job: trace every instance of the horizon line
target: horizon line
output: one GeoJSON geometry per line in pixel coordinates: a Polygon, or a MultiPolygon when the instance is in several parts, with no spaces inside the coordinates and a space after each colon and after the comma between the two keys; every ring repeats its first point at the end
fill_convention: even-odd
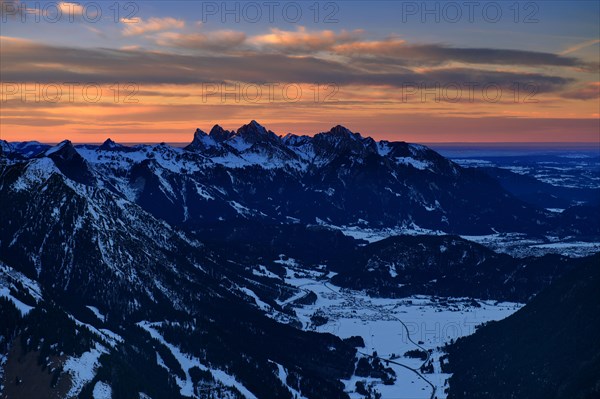
{"type": "MultiPolygon", "coordinates": [[[[432,145],[591,145],[596,145],[600,146],[600,141],[420,141],[388,140],[384,139],[375,141],[404,142],[415,144],[432,145]]],[[[110,139],[116,143],[124,145],[150,145],[165,144],[177,146],[178,145],[188,145],[193,141],[116,141],[108,137],[102,141],[73,141],[67,138],[57,142],[42,141],[33,139],[29,140],[17,140],[11,141],[0,138],[0,140],[10,143],[17,143],[36,142],[47,145],[57,145],[66,140],[71,141],[73,145],[102,145],[105,141],[110,139]]],[[[365,136],[366,139],[372,136],[365,136]]]]}

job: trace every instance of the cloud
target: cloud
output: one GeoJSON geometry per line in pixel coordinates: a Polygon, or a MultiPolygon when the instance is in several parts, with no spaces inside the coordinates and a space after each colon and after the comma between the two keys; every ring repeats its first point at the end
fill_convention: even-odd
{"type": "Polygon", "coordinates": [[[479,85],[492,84],[508,89],[518,82],[535,85],[539,93],[564,90],[573,80],[568,78],[540,73],[527,73],[507,71],[494,71],[472,68],[454,68],[422,69],[398,68],[391,71],[374,65],[370,70],[361,69],[351,63],[309,56],[299,57],[282,54],[246,52],[242,55],[202,54],[187,55],[141,50],[89,49],[52,46],[28,41],[2,38],[3,60],[1,69],[4,82],[87,82],[110,83],[117,79],[122,82],[187,84],[230,81],[264,83],[331,83],[339,85],[355,84],[400,87],[413,84],[426,86],[456,84],[462,85],[475,83],[479,85]]]}
{"type": "Polygon", "coordinates": [[[33,118],[29,117],[17,118],[7,117],[3,119],[3,124],[10,125],[33,126],[61,126],[66,125],[73,122],[72,120],[64,118],[63,119],[57,118],[33,118]]]}
{"type": "Polygon", "coordinates": [[[382,56],[393,56],[399,54],[397,53],[406,46],[406,41],[395,37],[391,37],[387,39],[378,41],[361,41],[350,43],[336,45],[332,50],[336,53],[346,55],[358,55],[362,54],[382,56]]]}
{"type": "Polygon", "coordinates": [[[569,99],[584,100],[600,99],[600,82],[592,82],[581,86],[573,90],[563,93],[562,97],[569,99]]]}
{"type": "Polygon", "coordinates": [[[120,47],[120,50],[125,51],[133,51],[140,50],[142,47],[138,45],[127,45],[120,47]]]}
{"type": "Polygon", "coordinates": [[[169,32],[160,33],[156,37],[156,44],[164,47],[221,51],[236,50],[243,48],[247,52],[259,54],[287,54],[297,56],[305,56],[309,55],[323,57],[341,56],[346,57],[355,65],[370,69],[374,67],[380,70],[396,70],[400,67],[437,67],[457,63],[469,65],[497,65],[535,67],[549,66],[562,67],[575,67],[590,71],[590,66],[579,59],[552,53],[506,49],[453,47],[440,44],[411,44],[395,36],[382,40],[367,41],[362,39],[363,30],[334,32],[330,30],[310,31],[300,26],[296,31],[286,31],[273,27],[268,34],[247,37],[243,32],[227,30],[202,33],[192,33],[188,34],[169,32]]]}
{"type": "Polygon", "coordinates": [[[257,46],[273,50],[277,50],[285,52],[314,52],[330,50],[335,46],[344,43],[349,43],[358,41],[364,30],[357,30],[349,31],[343,30],[339,33],[330,30],[314,31],[309,31],[304,27],[300,26],[296,31],[286,31],[276,28],[272,28],[268,34],[254,36],[250,40],[251,43],[257,46]]]}
{"type": "MultiPolygon", "coordinates": [[[[542,66],[577,67],[590,68],[579,59],[559,54],[544,52],[488,48],[468,48],[454,47],[442,44],[411,44],[394,35],[382,40],[363,40],[364,30],[334,32],[330,30],[310,31],[300,26],[296,31],[286,31],[273,27],[268,34],[258,35],[248,38],[247,42],[259,51],[281,52],[287,54],[308,54],[327,53],[338,56],[345,56],[353,60],[370,64],[393,65],[430,67],[444,65],[454,62],[468,64],[515,65],[531,67],[542,66]]],[[[594,44],[590,41],[581,44],[576,48],[581,48],[594,44]]]]}
{"type": "MultiPolygon", "coordinates": [[[[63,14],[70,17],[81,16],[83,15],[84,8],[81,4],[73,2],[61,2],[58,4],[58,8],[62,14],[63,14]]],[[[90,17],[94,17],[91,14],[90,17]]]]}
{"type": "Polygon", "coordinates": [[[121,22],[126,25],[122,32],[123,36],[132,36],[169,30],[170,29],[180,29],[185,26],[185,22],[171,17],[159,18],[152,17],[146,21],[140,18],[134,18],[130,19],[122,18],[121,22]]]}
{"type": "Polygon", "coordinates": [[[585,41],[574,45],[561,52],[560,55],[566,55],[594,45],[600,43],[600,39],[590,39],[592,40],[585,41]]]}
{"type": "Polygon", "coordinates": [[[455,62],[474,64],[514,65],[529,66],[560,66],[567,67],[584,65],[579,59],[550,53],[518,50],[483,48],[464,48],[452,47],[439,44],[408,44],[403,40],[393,37],[379,41],[362,41],[337,45],[333,49],[334,53],[360,59],[370,58],[384,62],[392,62],[404,65],[435,66],[455,62]]]}
{"type": "MultiPolygon", "coordinates": [[[[391,36],[382,40],[363,40],[364,30],[359,30],[335,32],[330,30],[310,31],[304,27],[300,27],[295,31],[287,31],[276,28],[272,28],[268,34],[258,35],[249,37],[248,42],[260,51],[274,51],[289,54],[313,54],[324,52],[339,56],[345,56],[353,60],[370,64],[413,66],[420,66],[427,67],[444,65],[453,62],[468,64],[515,65],[531,67],[542,66],[573,67],[590,68],[577,58],[554,53],[518,50],[487,48],[469,48],[453,47],[441,44],[411,44],[396,36],[391,36]]],[[[590,41],[581,44],[576,48],[582,48],[596,43],[590,41]]]]}
{"type": "Polygon", "coordinates": [[[229,30],[221,30],[207,33],[193,33],[187,34],[172,32],[164,32],[157,35],[156,42],[159,46],[198,50],[211,50],[215,51],[232,49],[244,43],[246,39],[246,34],[242,32],[229,30]]]}
{"type": "Polygon", "coordinates": [[[126,36],[142,35],[149,33],[157,33],[151,37],[159,47],[225,52],[242,49],[248,52],[261,53],[276,53],[303,56],[309,55],[323,57],[345,57],[353,64],[367,68],[375,67],[381,70],[392,70],[401,67],[437,67],[458,63],[468,65],[493,65],[531,67],[567,67],[578,68],[583,71],[594,72],[598,70],[598,66],[587,63],[578,58],[566,55],[581,49],[596,44],[600,41],[595,39],[580,43],[559,54],[535,51],[489,48],[477,48],[455,47],[443,44],[412,44],[394,35],[382,40],[364,40],[364,30],[341,31],[325,30],[311,31],[301,25],[294,31],[288,31],[277,28],[270,29],[269,33],[256,35],[248,37],[243,31],[223,30],[208,32],[185,33],[173,32],[173,28],[178,29],[186,27],[184,21],[167,17],[160,18],[121,20],[126,25],[122,32],[126,36]]]}

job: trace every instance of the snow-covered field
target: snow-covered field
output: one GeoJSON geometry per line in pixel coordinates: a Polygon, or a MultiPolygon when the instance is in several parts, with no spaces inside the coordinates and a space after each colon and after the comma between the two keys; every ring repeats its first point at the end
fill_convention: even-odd
{"type": "MultiPolygon", "coordinates": [[[[571,257],[582,257],[592,255],[600,251],[600,242],[577,241],[572,237],[557,237],[547,236],[542,238],[538,237],[534,238],[522,233],[494,233],[485,235],[463,235],[462,238],[485,246],[497,252],[505,253],[515,257],[542,256],[548,254],[560,254],[571,257]]],[[[341,231],[345,235],[371,243],[397,235],[444,235],[444,232],[425,229],[415,225],[406,226],[394,228],[376,229],[358,226],[335,226],[318,220],[321,225],[341,231]]]]}
{"type": "Polygon", "coordinates": [[[571,237],[562,238],[549,236],[542,238],[531,238],[523,234],[515,233],[508,233],[500,234],[496,234],[473,236],[462,236],[462,238],[479,243],[497,252],[506,253],[515,257],[540,256],[547,254],[559,254],[571,257],[582,257],[592,255],[600,251],[600,242],[588,242],[575,240],[571,237]]]}
{"type": "Polygon", "coordinates": [[[309,290],[317,294],[318,298],[315,304],[295,307],[304,329],[331,333],[342,338],[361,336],[365,343],[365,347],[358,350],[368,356],[376,352],[379,358],[392,360],[417,370],[424,364],[422,360],[404,357],[406,351],[420,349],[415,343],[430,351],[434,367],[433,374],[423,374],[423,378],[413,371],[399,365],[390,363],[389,365],[396,373],[397,379],[394,385],[385,385],[372,379],[354,377],[344,382],[352,399],[364,397],[355,392],[355,383],[360,380],[375,384],[374,388],[381,393],[383,399],[430,399],[432,392],[431,382],[436,388],[436,397],[445,398],[443,391],[448,374],[441,373],[438,348],[459,337],[473,333],[476,326],[488,321],[503,319],[518,310],[522,305],[515,303],[499,303],[491,301],[475,301],[463,298],[438,298],[421,296],[402,299],[371,298],[360,292],[342,289],[316,277],[314,273],[305,273],[301,270],[288,268],[288,275],[286,282],[304,290],[309,290]],[[316,327],[311,321],[311,316],[317,314],[327,318],[327,323],[316,327]]]}

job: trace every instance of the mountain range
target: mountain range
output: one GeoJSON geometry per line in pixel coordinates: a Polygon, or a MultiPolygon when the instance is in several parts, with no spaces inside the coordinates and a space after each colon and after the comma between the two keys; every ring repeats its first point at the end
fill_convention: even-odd
{"type": "Polygon", "coordinates": [[[198,129],[191,143],[183,149],[164,144],[127,147],[108,140],[100,146],[78,145],[65,141],[51,148],[35,143],[2,144],[5,157],[30,159],[31,168],[43,168],[44,158],[50,158],[57,169],[69,179],[88,186],[101,186],[124,199],[137,204],[154,216],[176,226],[195,229],[226,222],[293,223],[432,231],[454,234],[486,234],[494,232],[521,232],[531,234],[579,235],[600,233],[597,223],[590,222],[597,214],[598,204],[590,209],[582,206],[576,217],[554,214],[518,198],[505,190],[497,180],[476,169],[461,167],[424,146],[402,142],[376,141],[340,126],[313,136],[278,136],[254,121],[233,132],[214,125],[208,134],[198,129]]]}
{"type": "MultiPolygon", "coordinates": [[[[453,234],[514,233],[589,237],[600,234],[594,207],[573,207],[563,216],[516,198],[489,174],[460,166],[424,146],[399,142],[376,141],[339,126],[313,136],[279,136],[253,121],[233,132],[215,125],[208,134],[198,129],[185,149],[164,144],[124,146],[107,139],[102,145],[75,145],[66,140],[54,146],[37,143],[0,143],[0,350],[2,398],[96,398],[104,390],[111,390],[113,398],[349,398],[344,382],[354,376],[364,339],[307,331],[299,320],[293,307],[316,301],[314,294],[288,284],[289,264],[345,288],[364,290],[375,296],[403,297],[413,295],[465,296],[525,302],[582,261],[559,256],[519,259],[497,253],[453,234]],[[396,236],[371,244],[343,233],[347,228],[391,231],[396,236]]],[[[361,370],[362,375],[377,375],[380,371],[361,370]]]]}

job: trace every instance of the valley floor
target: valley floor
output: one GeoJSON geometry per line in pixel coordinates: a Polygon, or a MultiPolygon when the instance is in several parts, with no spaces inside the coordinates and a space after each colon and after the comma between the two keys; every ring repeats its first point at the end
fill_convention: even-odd
{"type": "MultiPolygon", "coordinates": [[[[583,257],[592,255],[600,251],[600,237],[588,237],[584,240],[576,237],[539,236],[533,237],[522,233],[514,232],[512,233],[497,233],[482,235],[461,235],[462,238],[485,246],[496,252],[509,254],[514,257],[543,256],[547,254],[558,254],[571,257],[583,257]]],[[[359,225],[347,226],[336,226],[319,220],[319,225],[338,230],[347,236],[373,243],[389,237],[401,235],[444,235],[447,233],[422,228],[414,225],[392,228],[379,229],[364,227],[359,225]]]]}
{"type": "Polygon", "coordinates": [[[354,377],[344,382],[352,399],[364,398],[356,390],[355,383],[361,380],[373,385],[376,391],[381,393],[383,399],[428,399],[432,397],[432,384],[437,398],[445,398],[444,391],[449,374],[442,373],[439,362],[440,348],[451,341],[474,332],[477,326],[488,321],[503,319],[518,310],[523,305],[516,303],[474,300],[463,298],[448,298],[421,296],[399,299],[372,298],[360,292],[339,288],[319,278],[312,272],[286,265],[288,272],[286,282],[303,290],[314,292],[318,298],[313,305],[303,305],[295,308],[304,329],[331,333],[342,338],[361,336],[365,343],[365,348],[358,348],[365,355],[373,355],[374,351],[383,360],[393,360],[389,364],[398,377],[393,385],[384,385],[380,381],[369,378],[354,377]],[[421,348],[431,352],[434,373],[422,374],[418,370],[424,364],[422,360],[403,356],[408,351],[421,348]],[[310,320],[313,315],[321,315],[328,320],[318,327],[310,320]]]}

